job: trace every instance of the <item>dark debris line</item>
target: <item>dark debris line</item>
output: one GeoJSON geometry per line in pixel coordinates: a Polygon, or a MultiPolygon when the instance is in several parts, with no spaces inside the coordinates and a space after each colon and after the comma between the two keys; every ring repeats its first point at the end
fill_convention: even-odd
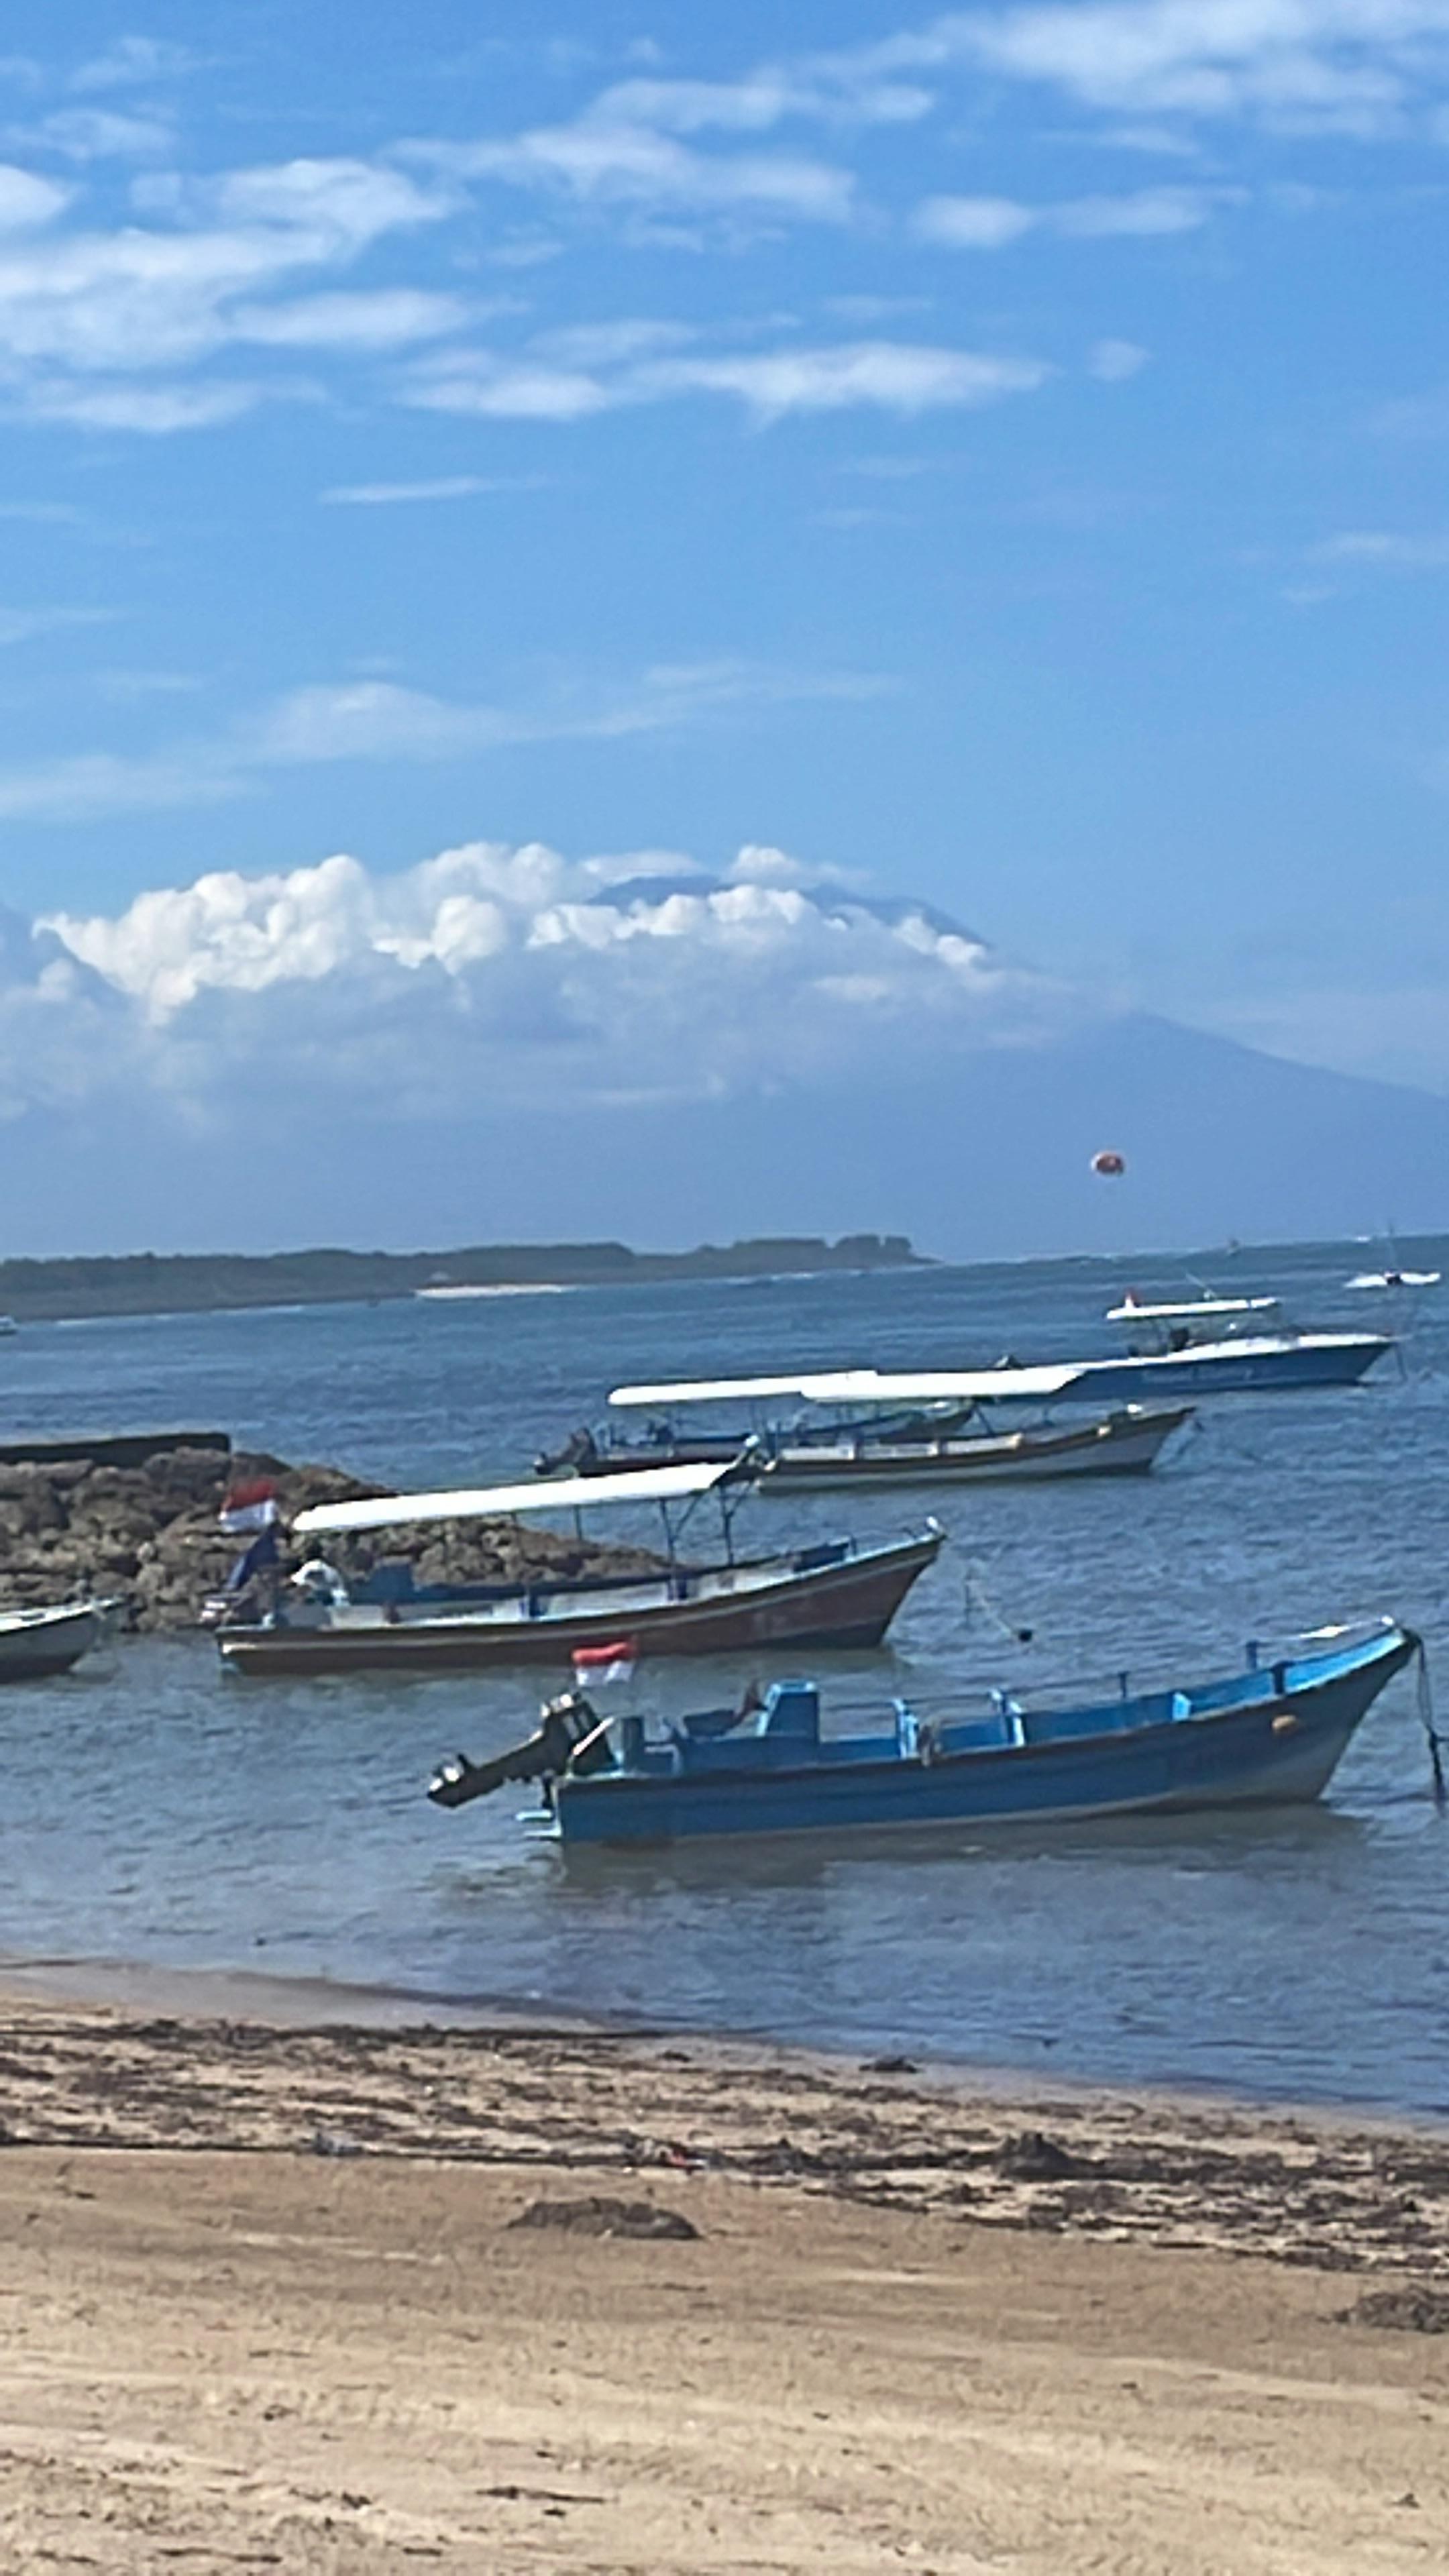
{"type": "Polygon", "coordinates": [[[25,2015],[0,2030],[0,2143],[421,2157],[568,2173],[718,2175],[994,2225],[1234,2250],[1327,2270],[1404,2274],[1449,2293],[1449,2143],[1432,2132],[1363,2131],[1236,2109],[1060,2099],[1003,2108],[926,2086],[725,2056],[704,2058],[622,2037],[436,2030],[277,2030],[253,2024],[99,2021],[25,2015]]]}

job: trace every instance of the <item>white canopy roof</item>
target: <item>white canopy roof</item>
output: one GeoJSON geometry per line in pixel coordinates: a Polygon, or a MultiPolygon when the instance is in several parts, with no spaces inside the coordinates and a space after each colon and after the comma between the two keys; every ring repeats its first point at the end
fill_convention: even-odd
{"type": "Polygon", "coordinates": [[[1186,1320],[1200,1318],[1216,1319],[1227,1316],[1273,1311],[1281,1303],[1275,1296],[1236,1298],[1203,1297],[1195,1300],[1173,1303],[1145,1303],[1129,1298],[1108,1310],[1106,1320],[1114,1322],[1134,1322],[1146,1320],[1186,1320]]]}
{"type": "Polygon", "coordinates": [[[966,1402],[1042,1401],[1065,1392],[1083,1375],[1081,1364],[1056,1364],[1032,1367],[1005,1366],[986,1370],[891,1373],[868,1369],[850,1371],[621,1386],[608,1395],[613,1406],[661,1408],[692,1403],[760,1401],[788,1397],[825,1405],[877,1405],[950,1400],[966,1402]]]}
{"type": "Polygon", "coordinates": [[[360,1532],[403,1525],[596,1506],[602,1503],[678,1501],[709,1490],[735,1471],[733,1463],[667,1466],[606,1476],[532,1480],[527,1483],[480,1489],[461,1489],[397,1495],[311,1507],[298,1514],[292,1526],[300,1534],[360,1532]]]}

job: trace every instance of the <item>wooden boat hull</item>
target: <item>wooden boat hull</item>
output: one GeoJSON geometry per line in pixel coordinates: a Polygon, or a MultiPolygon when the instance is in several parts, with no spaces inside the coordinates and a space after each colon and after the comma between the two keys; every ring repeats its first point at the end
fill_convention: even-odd
{"type": "Polygon", "coordinates": [[[0,1683],[38,1679],[66,1672],[103,1641],[111,1625],[111,1604],[99,1602],[78,1602],[30,1612],[0,1614],[0,1683]]]}
{"type": "Polygon", "coordinates": [[[932,1759],[788,1760],[747,1771],[718,1768],[653,1777],[624,1769],[560,1778],[554,1790],[555,1831],[565,1844],[644,1845],[705,1837],[811,1834],[835,1835],[1070,1823],[1123,1814],[1310,1801],[1321,1795],[1362,1719],[1385,1686],[1420,1648],[1413,1633],[1394,1627],[1363,1646],[1251,1677],[1252,1694],[1239,1705],[1113,1730],[1109,1710],[1082,1713],[1083,1732],[932,1759]]]}
{"type": "Polygon", "coordinates": [[[917,1486],[929,1483],[975,1484],[1052,1480],[1067,1476],[1149,1472],[1166,1441],[1192,1418],[1191,1406],[1154,1411],[1122,1410],[1090,1424],[985,1435],[934,1443],[862,1444],[854,1450],[823,1447],[782,1448],[761,1481],[761,1492],[792,1494],[840,1487],[917,1486]]]}
{"type": "Polygon", "coordinates": [[[846,1555],[810,1568],[782,1559],[775,1580],[755,1581],[759,1568],[713,1569],[692,1594],[682,1576],[675,1586],[611,1587],[604,1598],[553,1609],[438,1613],[391,1618],[380,1608],[338,1612],[327,1624],[247,1627],[218,1632],[219,1653],[229,1669],[251,1677],[352,1672],[480,1670],[535,1663],[563,1666],[575,1650],[628,1637],[640,1656],[725,1655],[786,1646],[828,1649],[878,1646],[907,1593],[939,1552],[945,1533],[936,1528],[906,1542],[846,1555]]]}

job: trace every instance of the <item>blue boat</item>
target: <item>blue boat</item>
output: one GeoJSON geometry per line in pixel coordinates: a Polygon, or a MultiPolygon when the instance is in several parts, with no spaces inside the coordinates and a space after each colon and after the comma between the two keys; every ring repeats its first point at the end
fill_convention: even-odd
{"type": "Polygon", "coordinates": [[[1229,1678],[1132,1695],[1124,1674],[1117,1697],[1063,1706],[1031,1706],[1026,1694],[995,1689],[967,1714],[926,1717],[904,1699],[893,1702],[889,1727],[869,1734],[822,1733],[818,1690],[809,1681],[780,1681],[738,1709],[706,1710],[652,1732],[638,1714],[602,1721],[578,1690],[546,1704],[537,1734],[511,1752],[481,1764],[458,1756],[440,1767],[428,1790],[436,1804],[458,1807],[512,1780],[543,1780],[543,1807],[531,1820],[565,1844],[648,1845],[706,1836],[871,1833],[890,1828],[957,1829],[1020,1822],[1070,1822],[1126,1813],[1313,1800],[1324,1790],[1360,1721],[1389,1681],[1423,1650],[1415,1633],[1386,1618],[1366,1628],[1319,1630],[1273,1661],[1248,1648],[1246,1669],[1229,1678]]]}
{"type": "Polygon", "coordinates": [[[1261,1392],[1348,1386],[1357,1384],[1394,1345],[1390,1335],[1352,1331],[1299,1330],[1278,1318],[1279,1301],[1273,1297],[1221,1298],[1208,1294],[1180,1302],[1145,1302],[1130,1292],[1106,1319],[1131,1331],[1132,1344],[1123,1358],[1085,1363],[1080,1391],[1122,1402],[1147,1392],[1174,1398],[1212,1393],[1261,1392]]]}

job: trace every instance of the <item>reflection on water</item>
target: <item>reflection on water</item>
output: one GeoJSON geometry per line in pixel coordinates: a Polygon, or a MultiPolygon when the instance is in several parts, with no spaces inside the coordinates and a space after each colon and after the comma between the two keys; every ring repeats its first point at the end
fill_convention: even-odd
{"type": "MultiPolygon", "coordinates": [[[[206,1639],[132,1641],[66,1680],[0,1695],[0,1948],[16,1955],[103,1956],[373,1982],[434,1998],[501,2000],[1116,2079],[1196,2081],[1444,2109],[1447,1829],[1434,1812],[1411,1685],[1400,1681],[1371,1715],[1322,1808],[822,1846],[806,1843],[567,1858],[517,1831],[526,1791],[447,1815],[421,1795],[439,1755],[496,1749],[531,1726],[547,1675],[249,1683],[221,1675],[206,1639]]],[[[923,1706],[974,1681],[1231,1668],[1247,1638],[1386,1607],[1423,1629],[1449,1686],[1446,1326],[1424,1323],[1406,1373],[1348,1394],[1222,1400],[1154,1478],[979,1493],[759,1502],[754,1537],[886,1534],[934,1506],[954,1543],[909,1601],[889,1653],[812,1659],[837,1724],[903,1690],[923,1706]]],[[[591,1414],[618,1380],[807,1363],[941,1364],[1107,1346],[1096,1319],[1124,1278],[1104,1264],[778,1283],[755,1296],[713,1286],[32,1329],[5,1346],[9,1419],[17,1430],[219,1422],[255,1444],[429,1484],[506,1474],[591,1414]]],[[[1255,1260],[1249,1284],[1284,1287],[1301,1311],[1363,1323],[1363,1302],[1340,1293],[1357,1257],[1331,1247],[1255,1260]]],[[[661,1714],[729,1699],[752,1674],[736,1663],[643,1667],[641,1694],[661,1714]]]]}

